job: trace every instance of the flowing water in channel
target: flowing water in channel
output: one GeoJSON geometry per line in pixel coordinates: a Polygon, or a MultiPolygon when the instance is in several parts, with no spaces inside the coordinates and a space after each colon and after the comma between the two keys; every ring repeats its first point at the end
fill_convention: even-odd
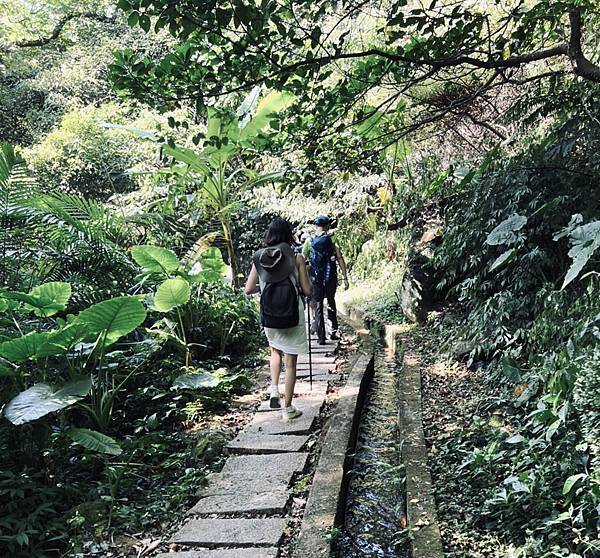
{"type": "Polygon", "coordinates": [[[409,556],[404,532],[405,520],[405,506],[404,471],[401,465],[401,442],[399,438],[398,411],[398,381],[400,370],[393,357],[384,358],[382,349],[375,361],[375,372],[363,406],[353,466],[349,473],[349,484],[344,529],[338,546],[340,558],[405,558],[409,556]]]}

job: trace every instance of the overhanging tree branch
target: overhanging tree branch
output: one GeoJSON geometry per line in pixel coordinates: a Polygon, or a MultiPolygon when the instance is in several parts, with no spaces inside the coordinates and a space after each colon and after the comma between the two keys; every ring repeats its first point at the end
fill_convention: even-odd
{"type": "Polygon", "coordinates": [[[105,23],[113,22],[115,19],[102,14],[98,14],[93,12],[83,12],[81,13],[74,13],[63,16],[56,24],[50,35],[35,39],[18,41],[13,45],[14,47],[23,48],[39,47],[47,45],[58,38],[66,25],[71,21],[75,19],[89,19],[105,23]]]}
{"type": "Polygon", "coordinates": [[[304,67],[321,67],[336,61],[363,58],[371,56],[383,58],[396,63],[411,64],[417,66],[427,66],[433,70],[439,70],[462,66],[470,66],[474,68],[486,70],[500,70],[520,67],[533,62],[566,56],[570,59],[574,73],[583,78],[600,84],[600,66],[593,63],[584,55],[582,48],[582,22],[581,9],[575,5],[571,5],[568,10],[570,23],[570,34],[568,42],[564,42],[545,49],[519,55],[502,58],[477,58],[473,56],[464,55],[442,58],[417,58],[405,55],[399,52],[394,52],[373,48],[362,51],[345,53],[339,51],[319,57],[307,58],[288,65],[279,67],[275,72],[229,90],[217,93],[213,96],[221,96],[288,75],[304,67]]]}
{"type": "Polygon", "coordinates": [[[600,67],[594,64],[588,59],[585,56],[582,49],[582,22],[581,9],[573,5],[569,6],[569,17],[571,29],[569,43],[568,54],[572,64],[574,73],[579,76],[592,81],[600,83],[600,67]]]}

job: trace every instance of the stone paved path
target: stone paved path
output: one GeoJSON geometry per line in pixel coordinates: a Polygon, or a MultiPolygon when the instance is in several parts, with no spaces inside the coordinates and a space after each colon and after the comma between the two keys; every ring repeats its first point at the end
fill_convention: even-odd
{"type": "MultiPolygon", "coordinates": [[[[305,446],[320,414],[325,400],[328,381],[337,378],[333,353],[338,343],[329,340],[326,346],[318,346],[313,337],[313,385],[310,389],[308,355],[299,356],[295,404],[304,413],[302,417],[289,422],[282,422],[280,410],[270,410],[267,400],[261,404],[251,422],[227,447],[231,454],[220,473],[210,475],[208,484],[196,505],[188,511],[189,518],[169,542],[179,544],[181,551],[161,555],[157,558],[275,558],[288,521],[286,517],[290,496],[290,485],[294,474],[304,471],[309,457],[305,446]],[[249,518],[252,513],[260,518],[249,518]]],[[[284,376],[279,389],[283,393],[284,376]]]]}

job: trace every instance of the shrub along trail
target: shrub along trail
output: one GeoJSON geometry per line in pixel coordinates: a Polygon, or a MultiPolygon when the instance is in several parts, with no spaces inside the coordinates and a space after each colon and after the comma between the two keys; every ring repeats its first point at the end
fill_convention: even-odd
{"type": "MultiPolygon", "coordinates": [[[[528,384],[511,382],[502,372],[493,372],[481,363],[472,364],[459,359],[463,355],[452,354],[452,347],[458,347],[456,339],[449,338],[440,325],[450,312],[445,315],[434,315],[429,326],[414,328],[408,339],[409,347],[420,354],[422,365],[423,419],[436,502],[445,555],[450,558],[504,558],[508,556],[537,556],[545,538],[579,544],[584,540],[585,531],[569,527],[571,520],[575,524],[583,515],[574,518],[570,491],[583,499],[587,495],[577,490],[577,483],[585,481],[587,477],[572,475],[565,467],[568,462],[558,454],[574,435],[574,430],[558,435],[535,422],[537,412],[523,406],[535,391],[528,384]]],[[[585,557],[597,556],[591,547],[585,557]]],[[[587,446],[578,445],[579,450],[587,446]]]]}

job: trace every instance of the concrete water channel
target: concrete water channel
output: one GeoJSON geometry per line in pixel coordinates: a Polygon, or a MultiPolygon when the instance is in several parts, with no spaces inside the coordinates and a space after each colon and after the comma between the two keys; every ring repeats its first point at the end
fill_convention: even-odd
{"type": "Polygon", "coordinates": [[[399,416],[401,369],[394,354],[379,344],[375,349],[375,367],[362,408],[356,442],[349,471],[347,473],[348,484],[346,499],[344,526],[338,546],[338,558],[404,558],[410,556],[409,543],[406,530],[407,522],[406,513],[405,470],[402,464],[402,444],[399,416]]]}

